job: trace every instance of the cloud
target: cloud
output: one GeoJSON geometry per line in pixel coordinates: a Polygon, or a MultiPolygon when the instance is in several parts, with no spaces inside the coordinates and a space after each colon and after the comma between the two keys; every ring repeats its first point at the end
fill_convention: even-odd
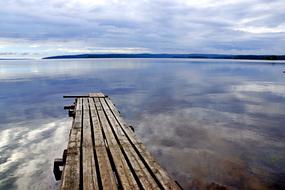
{"type": "Polygon", "coordinates": [[[238,28],[235,30],[246,32],[258,34],[269,33],[283,33],[285,32],[285,28],[284,26],[280,26],[272,28],[262,27],[255,27],[249,26],[251,27],[244,27],[238,28]]]}
{"type": "Polygon", "coordinates": [[[61,44],[63,49],[78,49],[85,50],[87,46],[99,51],[106,49],[116,49],[124,51],[124,49],[145,49],[151,52],[158,53],[162,52],[179,53],[197,52],[206,53],[253,53],[257,54],[264,53],[269,54],[273,53],[280,54],[284,51],[285,28],[284,13],[285,4],[283,0],[258,0],[248,1],[242,0],[218,1],[208,0],[194,1],[190,0],[186,1],[178,0],[173,1],[167,0],[141,0],[137,1],[117,0],[106,1],[102,0],[95,1],[87,0],[36,0],[11,0],[0,2],[1,9],[0,14],[0,21],[1,25],[0,38],[7,40],[15,40],[16,42],[5,47],[17,52],[32,43],[39,43],[38,50],[44,55],[67,53],[56,50],[47,51],[46,44],[61,44]]]}

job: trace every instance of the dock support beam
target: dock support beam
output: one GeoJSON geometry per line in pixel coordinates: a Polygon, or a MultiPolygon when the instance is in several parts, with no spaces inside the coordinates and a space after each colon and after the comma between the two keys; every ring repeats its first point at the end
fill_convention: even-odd
{"type": "Polygon", "coordinates": [[[61,180],[62,170],[59,168],[62,167],[65,165],[66,161],[67,154],[67,150],[66,148],[63,152],[63,154],[62,158],[56,158],[54,161],[54,166],[53,171],[55,178],[57,181],[60,180],[61,180]]]}

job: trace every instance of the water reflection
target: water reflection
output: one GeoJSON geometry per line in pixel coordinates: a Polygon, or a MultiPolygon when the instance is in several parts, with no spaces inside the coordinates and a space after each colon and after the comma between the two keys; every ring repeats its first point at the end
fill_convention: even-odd
{"type": "Polygon", "coordinates": [[[34,126],[27,122],[8,124],[7,129],[1,130],[0,135],[0,151],[1,155],[0,180],[0,189],[52,189],[57,188],[51,172],[52,170],[52,160],[62,154],[62,147],[66,145],[68,131],[68,127],[71,125],[71,121],[67,119],[60,119],[62,120],[46,121],[31,121],[38,126],[34,126]]]}
{"type": "Polygon", "coordinates": [[[60,155],[65,147],[71,120],[67,118],[62,106],[71,102],[60,98],[66,94],[85,94],[89,92],[102,91],[110,96],[119,108],[125,118],[135,127],[136,133],[149,148],[160,162],[180,183],[186,189],[197,187],[204,188],[212,182],[236,189],[283,189],[285,182],[285,131],[284,127],[285,119],[285,77],[282,72],[285,68],[283,64],[272,65],[264,62],[192,60],[152,59],[103,59],[99,60],[50,60],[28,61],[0,61],[0,107],[6,109],[0,109],[0,189],[53,189],[57,187],[52,175],[52,160],[60,155]]]}

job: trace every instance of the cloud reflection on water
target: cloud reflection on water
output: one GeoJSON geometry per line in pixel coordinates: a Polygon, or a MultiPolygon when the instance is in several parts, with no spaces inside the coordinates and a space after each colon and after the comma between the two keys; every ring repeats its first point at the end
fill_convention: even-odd
{"type": "Polygon", "coordinates": [[[31,126],[26,123],[16,123],[4,130],[0,131],[0,175],[0,189],[56,189],[54,178],[51,173],[52,169],[52,163],[54,159],[62,154],[62,147],[67,144],[68,135],[68,131],[71,124],[71,119],[62,119],[50,122],[44,121],[33,121],[36,126],[31,126]],[[9,181],[14,181],[14,183],[9,183],[9,181]]]}
{"type": "Polygon", "coordinates": [[[186,189],[192,186],[204,186],[208,183],[214,182],[238,189],[268,189],[285,184],[285,151],[285,134],[284,130],[285,116],[285,78],[281,71],[285,69],[283,64],[272,65],[267,63],[255,62],[211,60],[137,59],[103,59],[101,60],[52,60],[13,62],[0,62],[1,73],[0,88],[5,90],[0,93],[1,100],[0,106],[8,109],[0,110],[0,156],[0,189],[37,189],[43,186],[45,190],[55,188],[51,168],[53,159],[61,155],[66,143],[70,126],[70,120],[66,119],[62,106],[71,102],[71,100],[61,100],[62,95],[69,94],[83,94],[93,91],[102,91],[110,96],[127,121],[135,127],[136,133],[149,148],[158,160],[186,189]]]}
{"type": "Polygon", "coordinates": [[[263,150],[270,150],[275,152],[275,156],[279,157],[278,164],[285,164],[281,159],[284,159],[285,143],[280,141],[282,139],[273,139],[265,134],[261,134],[253,129],[249,128],[238,128],[238,126],[249,124],[253,127],[258,127],[260,121],[250,116],[245,116],[237,114],[223,112],[219,112],[215,110],[196,108],[191,108],[187,109],[175,110],[169,113],[164,113],[153,115],[146,114],[136,129],[138,134],[163,164],[166,168],[170,169],[171,173],[183,182],[183,187],[189,187],[192,180],[197,179],[205,183],[215,182],[240,189],[256,189],[265,188],[268,184],[276,182],[272,179],[266,182],[255,176],[263,175],[272,176],[279,172],[284,170],[277,171],[278,165],[271,160],[267,160],[268,152],[263,150]],[[277,168],[271,168],[257,164],[260,160],[277,168]],[[253,185],[251,180],[255,180],[253,185]]]}
{"type": "Polygon", "coordinates": [[[0,62],[0,80],[5,81],[10,81],[8,80],[17,81],[29,80],[36,77],[51,77],[68,76],[73,75],[71,76],[76,76],[86,74],[90,74],[95,72],[99,72],[103,70],[111,69],[112,70],[116,69],[125,70],[140,69],[147,66],[141,62],[137,62],[136,64],[132,64],[135,62],[129,62],[124,60],[124,62],[120,62],[117,60],[112,59],[108,59],[108,61],[102,61],[102,59],[97,59],[96,63],[98,63],[95,68],[94,64],[90,64],[90,61],[83,58],[80,62],[67,60],[36,60],[28,61],[24,60],[16,61],[12,61],[15,63],[7,62],[3,62],[5,61],[0,62]],[[56,64],[56,67],[53,66],[56,64]]]}

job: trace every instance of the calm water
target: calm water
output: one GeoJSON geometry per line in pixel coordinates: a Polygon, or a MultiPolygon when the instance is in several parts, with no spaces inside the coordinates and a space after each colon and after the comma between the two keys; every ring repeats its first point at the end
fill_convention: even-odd
{"type": "Polygon", "coordinates": [[[63,95],[86,94],[90,92],[102,91],[110,96],[130,125],[133,125],[137,134],[147,146],[157,159],[180,184],[187,189],[198,186],[203,188],[211,182],[222,184],[233,189],[285,189],[285,73],[285,64],[279,63],[213,60],[138,59],[90,59],[88,60],[44,60],[22,61],[0,61],[0,189],[54,189],[59,185],[55,181],[52,173],[53,159],[61,156],[66,145],[71,122],[63,108],[73,101],[61,99],[63,95]]]}

